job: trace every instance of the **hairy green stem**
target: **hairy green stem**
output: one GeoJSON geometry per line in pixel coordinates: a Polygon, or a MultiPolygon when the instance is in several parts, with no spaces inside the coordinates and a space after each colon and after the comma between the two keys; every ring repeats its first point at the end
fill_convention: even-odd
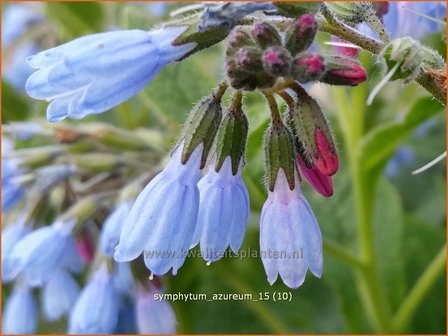
{"type": "Polygon", "coordinates": [[[356,89],[352,103],[351,104],[345,90],[338,88],[333,90],[333,94],[338,110],[338,116],[342,129],[351,172],[353,190],[356,213],[356,221],[361,259],[361,267],[354,268],[359,294],[362,300],[364,306],[376,330],[383,333],[391,331],[391,324],[389,320],[390,310],[383,290],[380,284],[378,272],[375,257],[372,222],[373,199],[374,191],[367,187],[365,178],[359,164],[359,146],[363,130],[366,90],[364,85],[356,89]]]}

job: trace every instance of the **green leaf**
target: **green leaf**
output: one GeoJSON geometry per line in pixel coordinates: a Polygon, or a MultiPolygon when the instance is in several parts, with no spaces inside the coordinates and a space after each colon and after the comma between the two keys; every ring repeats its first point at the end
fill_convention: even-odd
{"type": "Polygon", "coordinates": [[[377,127],[366,135],[361,146],[360,155],[360,161],[366,171],[372,171],[383,165],[390,158],[397,148],[412,132],[418,126],[442,110],[442,106],[434,100],[428,97],[419,99],[410,111],[406,116],[404,121],[400,123],[396,122],[377,127]]]}
{"type": "Polygon", "coordinates": [[[58,22],[63,30],[64,37],[68,39],[80,36],[86,34],[100,32],[104,27],[104,14],[103,5],[98,2],[85,2],[81,3],[75,2],[47,2],[45,6],[47,14],[51,19],[58,22]]]}
{"type": "Polygon", "coordinates": [[[28,118],[30,109],[29,103],[25,96],[17,92],[11,85],[4,81],[2,81],[2,122],[5,123],[12,121],[26,120],[28,118]]]}
{"type": "Polygon", "coordinates": [[[392,309],[395,310],[403,298],[405,290],[403,238],[404,234],[403,211],[400,196],[397,190],[391,183],[384,179],[380,179],[377,187],[376,194],[375,207],[373,217],[373,231],[375,246],[375,255],[378,262],[380,278],[386,291],[386,296],[391,305],[392,309]]]}

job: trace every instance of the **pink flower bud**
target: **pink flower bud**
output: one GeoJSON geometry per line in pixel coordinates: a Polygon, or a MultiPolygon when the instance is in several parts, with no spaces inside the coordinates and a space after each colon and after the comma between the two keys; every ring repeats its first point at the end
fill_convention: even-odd
{"type": "Polygon", "coordinates": [[[263,65],[266,71],[275,76],[284,76],[290,73],[291,65],[291,59],[290,55],[288,51],[282,47],[277,46],[275,47],[271,47],[266,50],[263,55],[262,58],[263,65]]]}
{"type": "Polygon", "coordinates": [[[236,61],[238,65],[240,65],[243,70],[251,72],[259,72],[263,71],[263,66],[261,60],[261,54],[259,50],[253,47],[245,47],[238,50],[236,54],[236,61]]]}
{"type": "Polygon", "coordinates": [[[314,165],[319,169],[321,173],[325,175],[330,176],[334,175],[337,171],[339,167],[339,163],[337,153],[334,147],[329,144],[333,142],[327,139],[323,131],[318,127],[315,132],[315,138],[316,146],[320,155],[314,159],[314,165]]]}
{"type": "Polygon", "coordinates": [[[261,48],[266,48],[270,46],[276,45],[280,45],[281,38],[278,32],[274,27],[267,23],[263,22],[257,22],[252,28],[252,36],[257,43],[261,48]]]}
{"type": "Polygon", "coordinates": [[[332,59],[327,61],[327,69],[321,79],[322,82],[333,85],[338,85],[355,86],[365,81],[367,77],[367,74],[365,70],[357,61],[353,59],[340,56],[337,56],[332,59]]]}
{"type": "Polygon", "coordinates": [[[292,73],[295,79],[301,83],[307,83],[307,82],[319,79],[325,71],[325,65],[323,57],[317,54],[313,54],[303,53],[298,56],[293,62],[292,73]]]}
{"type": "Polygon", "coordinates": [[[76,246],[78,251],[82,258],[86,263],[90,263],[93,259],[95,252],[95,247],[92,238],[89,233],[90,232],[84,231],[83,231],[78,239],[76,239],[76,246]]]}
{"type": "Polygon", "coordinates": [[[300,155],[296,155],[296,161],[297,165],[301,174],[314,189],[318,192],[325,197],[329,197],[333,195],[333,184],[332,177],[322,174],[323,173],[312,164],[309,168],[300,155]]]}
{"type": "Polygon", "coordinates": [[[292,25],[287,31],[285,35],[285,44],[288,50],[294,55],[303,51],[309,48],[313,41],[317,31],[318,26],[313,14],[306,14],[299,17],[292,25]]]}

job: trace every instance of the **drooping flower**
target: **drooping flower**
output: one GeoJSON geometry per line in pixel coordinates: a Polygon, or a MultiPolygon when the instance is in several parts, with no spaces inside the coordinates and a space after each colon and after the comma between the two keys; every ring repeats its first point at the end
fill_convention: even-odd
{"type": "Polygon", "coordinates": [[[42,307],[45,318],[49,321],[54,321],[65,315],[69,314],[79,294],[80,290],[79,286],[72,276],[67,271],[61,270],[57,270],[50,279],[44,286],[42,292],[42,307]]]}
{"type": "Polygon", "coordinates": [[[124,202],[123,202],[116,207],[107,218],[104,223],[103,227],[101,231],[100,242],[100,247],[103,253],[108,256],[112,256],[114,252],[115,248],[118,244],[121,230],[126,219],[131,209],[133,201],[129,200],[124,202]]]}
{"type": "Polygon", "coordinates": [[[2,329],[3,334],[33,334],[37,332],[38,317],[38,313],[36,304],[31,288],[22,282],[17,282],[11,294],[6,301],[3,318],[2,329]]]}
{"type": "Polygon", "coordinates": [[[113,284],[113,280],[107,268],[106,263],[103,263],[95,273],[81,292],[71,313],[69,320],[68,333],[73,334],[109,334],[113,332],[117,323],[118,313],[119,309],[116,291],[113,284]]]}
{"type": "Polygon", "coordinates": [[[60,121],[68,117],[79,119],[91,114],[96,114],[104,112],[125,101],[137,93],[147,85],[162,67],[182,57],[194,48],[196,44],[192,43],[174,47],[172,43],[187,27],[167,27],[150,31],[134,30],[108,32],[85,36],[51,49],[43,51],[29,58],[28,62],[34,68],[38,70],[29,77],[26,86],[27,93],[33,98],[50,101],[47,111],[47,117],[49,121],[54,122],[60,121]]]}
{"type": "Polygon", "coordinates": [[[72,226],[68,223],[61,222],[57,222],[49,226],[45,226],[35,230],[23,237],[14,247],[11,254],[11,263],[14,267],[12,270],[14,276],[22,272],[26,277],[29,283],[34,286],[41,286],[53,275],[56,270],[64,264],[67,248],[70,244],[72,226]]]}
{"type": "Polygon", "coordinates": [[[278,173],[273,192],[269,191],[268,198],[262,209],[260,231],[260,245],[262,261],[270,284],[274,283],[279,275],[287,286],[291,288],[297,288],[303,284],[308,268],[317,277],[321,277],[323,262],[321,233],[315,217],[307,201],[301,191],[297,180],[293,190],[290,189],[283,168],[278,173]]]}
{"type": "Polygon", "coordinates": [[[200,175],[200,167],[203,145],[197,145],[186,164],[181,163],[183,143],[174,152],[169,162],[162,172],[153,179],[144,189],[137,198],[124,224],[114,256],[118,262],[130,261],[137,258],[143,252],[147,268],[156,275],[163,275],[171,269],[174,275],[186,259],[186,253],[191,245],[197,219],[199,200],[199,191],[197,185],[200,175]]]}
{"type": "Polygon", "coordinates": [[[11,224],[7,226],[2,230],[1,245],[2,257],[1,255],[2,267],[2,282],[7,282],[11,281],[13,276],[12,272],[14,265],[11,261],[11,254],[14,247],[18,241],[30,231],[31,227],[26,221],[26,216],[20,215],[16,220],[16,222],[11,224]]]}
{"type": "Polygon", "coordinates": [[[136,309],[136,318],[138,330],[140,334],[176,334],[176,318],[172,307],[167,301],[163,300],[159,301],[154,299],[154,294],[161,294],[162,290],[152,286],[149,291],[146,291],[140,284],[137,288],[136,309]]]}
{"type": "Polygon", "coordinates": [[[113,271],[113,281],[116,292],[124,297],[133,298],[134,290],[134,281],[133,276],[129,262],[122,262],[120,263],[115,263],[113,271]]]}
{"type": "Polygon", "coordinates": [[[236,175],[232,174],[231,158],[227,157],[218,173],[216,172],[215,165],[212,164],[207,174],[202,178],[198,184],[200,195],[200,202],[197,225],[193,239],[193,246],[200,242],[201,251],[204,259],[211,262],[222,258],[225,251],[229,245],[234,252],[238,251],[243,241],[249,216],[249,197],[247,189],[241,177],[241,166],[236,175]]]}

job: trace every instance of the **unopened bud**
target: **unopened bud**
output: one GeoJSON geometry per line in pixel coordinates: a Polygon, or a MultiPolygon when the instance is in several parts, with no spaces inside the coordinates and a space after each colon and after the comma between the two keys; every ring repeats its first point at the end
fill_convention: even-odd
{"type": "Polygon", "coordinates": [[[311,46],[316,34],[318,26],[313,14],[305,14],[296,19],[289,29],[287,31],[285,37],[285,44],[287,49],[294,55],[307,49],[311,46]]]}
{"type": "Polygon", "coordinates": [[[254,39],[261,48],[265,49],[270,46],[277,45],[281,45],[281,39],[279,34],[275,27],[267,23],[263,22],[258,22],[253,25],[251,33],[254,39]]]}
{"type": "Polygon", "coordinates": [[[340,56],[330,56],[326,58],[326,70],[320,80],[320,81],[328,84],[335,85],[355,86],[363,82],[367,79],[367,74],[364,68],[355,60],[351,58],[340,56]]]}
{"type": "Polygon", "coordinates": [[[390,80],[403,79],[407,81],[416,78],[419,73],[421,65],[423,61],[423,50],[421,44],[417,41],[409,37],[404,37],[391,41],[384,49],[381,54],[385,59],[389,71],[395,71],[390,80]]]}
{"type": "Polygon", "coordinates": [[[254,73],[258,72],[263,71],[263,65],[261,59],[261,52],[257,49],[253,47],[245,47],[238,50],[235,57],[236,58],[236,62],[240,67],[242,69],[246,71],[254,73]]]}
{"type": "Polygon", "coordinates": [[[303,88],[297,86],[293,88],[297,95],[297,101],[294,108],[289,108],[287,115],[287,122],[292,130],[298,146],[301,150],[303,158],[308,164],[312,164],[319,169],[322,174],[329,176],[335,174],[338,169],[339,165],[337,153],[330,127],[318,104],[313,98],[309,96],[303,88]]]}
{"type": "Polygon", "coordinates": [[[228,109],[226,114],[223,119],[217,135],[216,148],[216,166],[215,168],[217,172],[220,170],[226,158],[230,156],[233,176],[237,174],[240,163],[244,156],[246,146],[248,131],[248,121],[241,107],[241,96],[235,98],[239,99],[239,103],[233,105],[228,109]]]}
{"type": "Polygon", "coordinates": [[[302,53],[293,61],[292,68],[292,75],[298,82],[302,83],[306,83],[312,81],[317,80],[321,77],[325,70],[325,65],[324,58],[317,54],[302,53]]]}
{"type": "Polygon", "coordinates": [[[211,95],[201,99],[195,106],[191,112],[185,124],[182,137],[184,144],[181,160],[182,164],[186,163],[193,152],[200,143],[204,144],[201,161],[201,169],[205,166],[206,161],[220,123],[222,118],[221,98],[222,94],[218,97],[215,93],[211,94],[211,95]]]}
{"type": "Polygon", "coordinates": [[[300,173],[315,190],[325,197],[329,197],[333,195],[333,184],[332,177],[325,175],[318,169],[312,164],[307,164],[299,153],[296,157],[296,161],[298,169],[299,169],[300,173]]]}
{"type": "Polygon", "coordinates": [[[264,139],[265,147],[267,181],[269,190],[273,192],[278,172],[281,167],[284,170],[290,189],[293,190],[295,186],[295,175],[294,177],[295,169],[295,153],[293,135],[286,125],[277,122],[270,125],[264,139]]]}
{"type": "Polygon", "coordinates": [[[276,47],[271,47],[265,50],[262,57],[263,66],[266,71],[274,76],[284,76],[289,74],[291,70],[291,64],[292,62],[290,54],[285,48],[278,46],[274,46],[276,47]]]}
{"type": "Polygon", "coordinates": [[[228,77],[228,81],[231,87],[235,89],[240,89],[250,91],[257,89],[261,89],[270,88],[274,85],[276,81],[276,77],[268,73],[262,69],[263,71],[251,72],[243,66],[237,64],[236,60],[232,59],[228,59],[226,63],[226,72],[228,77]]]}
{"type": "Polygon", "coordinates": [[[230,57],[236,54],[240,48],[251,46],[255,46],[255,42],[252,38],[249,32],[243,27],[238,27],[233,30],[228,39],[228,43],[226,52],[226,56],[230,57]]]}

